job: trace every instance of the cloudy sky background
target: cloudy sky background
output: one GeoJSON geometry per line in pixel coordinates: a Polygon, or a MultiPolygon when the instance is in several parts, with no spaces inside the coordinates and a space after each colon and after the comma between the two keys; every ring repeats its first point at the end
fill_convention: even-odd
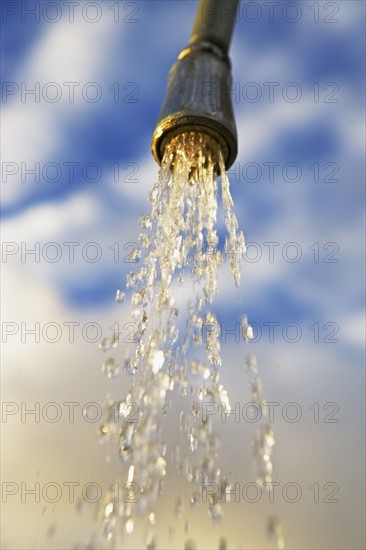
{"type": "MultiPolygon", "coordinates": [[[[265,397],[270,401],[301,403],[303,417],[296,425],[277,419],[276,469],[279,482],[297,481],[303,489],[303,498],[295,506],[279,500],[272,506],[231,503],[223,524],[213,530],[203,512],[192,518],[192,532],[184,535],[182,525],[174,526],[176,539],[169,542],[167,516],[172,516],[173,488],[157,505],[158,548],[176,548],[191,537],[199,548],[216,548],[222,533],[232,548],[271,548],[263,530],[268,513],[280,516],[289,548],[364,548],[364,168],[364,2],[351,1],[279,3],[271,23],[265,3],[242,2],[231,49],[236,117],[239,137],[239,155],[230,175],[235,211],[250,247],[242,266],[242,283],[239,292],[232,287],[226,265],[222,270],[215,310],[219,319],[231,330],[244,312],[262,333],[253,344],[237,343],[229,334],[223,350],[222,378],[234,403],[250,401],[243,364],[246,352],[257,354],[265,397]],[[339,504],[313,503],[308,487],[316,482],[339,484],[339,504]],[[332,401],[339,406],[338,423],[314,423],[310,406],[317,401],[321,406],[332,401]],[[286,181],[282,169],[290,162],[301,168],[300,181],[286,181]],[[282,335],[288,322],[301,328],[301,338],[295,344],[292,330],[282,335]],[[293,82],[302,93],[298,102],[285,101],[282,92],[292,98],[294,89],[293,82]],[[274,181],[269,181],[266,163],[277,162],[274,181]],[[274,101],[269,101],[267,82],[276,82],[274,101]],[[270,322],[278,323],[273,343],[267,333],[270,322]],[[255,88],[247,83],[255,83],[263,98],[253,102],[255,88]],[[302,258],[290,262],[296,248],[287,245],[294,242],[302,258]],[[314,327],[319,327],[319,342],[314,341],[314,327]],[[276,243],[272,259],[268,243],[276,243]],[[262,169],[262,177],[256,178],[256,166],[262,169]]],[[[138,217],[148,210],[147,195],[158,175],[150,150],[150,140],[164,94],[168,70],[187,41],[195,13],[196,1],[154,1],[80,3],[71,22],[69,8],[62,2],[3,2],[2,7],[2,266],[2,401],[20,404],[79,402],[103,402],[106,392],[123,397],[130,380],[106,381],[99,369],[103,354],[82,329],[89,323],[98,323],[105,334],[116,321],[122,326],[128,321],[128,307],[114,303],[114,296],[133,264],[124,261],[138,237],[138,217]],[[58,323],[62,335],[54,344],[41,334],[47,323],[58,323]],[[24,331],[39,322],[41,329],[40,343],[24,331]],[[40,163],[40,182],[24,171],[40,163]],[[39,262],[24,250],[40,246],[39,262]],[[57,243],[61,256],[58,262],[50,261],[56,249],[48,243],[57,243]],[[40,86],[39,102],[25,91],[40,86]],[[39,21],[25,11],[30,6],[40,10],[39,21]],[[101,258],[91,262],[95,249],[87,243],[97,243],[101,258]],[[91,102],[96,88],[87,84],[96,82],[101,98],[91,102]],[[72,343],[67,323],[77,323],[72,343]],[[69,97],[70,82],[76,83],[74,101],[69,97]],[[92,182],[95,172],[89,162],[98,164],[98,181],[92,182]],[[75,243],[75,260],[69,258],[70,242],[75,243]],[[61,90],[60,100],[52,102],[54,90],[61,90]],[[75,163],[74,178],[69,177],[69,163],[75,163]]],[[[26,484],[94,480],[107,486],[119,473],[117,460],[106,465],[104,448],[98,445],[95,425],[80,418],[72,425],[64,415],[59,423],[21,421],[20,412],[2,421],[3,480],[26,484]]],[[[58,504],[22,502],[19,493],[2,506],[2,540],[4,548],[67,548],[78,542],[85,545],[92,529],[89,511],[80,517],[64,496],[58,504]]],[[[240,483],[255,479],[250,457],[251,424],[217,424],[223,439],[222,463],[240,483]]],[[[123,547],[141,548],[142,530],[123,547]]],[[[289,166],[288,180],[295,178],[289,166]]]]}

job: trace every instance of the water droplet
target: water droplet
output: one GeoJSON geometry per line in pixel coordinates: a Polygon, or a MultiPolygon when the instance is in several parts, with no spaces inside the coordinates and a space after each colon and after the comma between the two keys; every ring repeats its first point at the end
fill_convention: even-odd
{"type": "Polygon", "coordinates": [[[141,215],[139,220],[140,224],[143,229],[150,229],[152,228],[152,224],[151,219],[149,215],[141,215]]]}
{"type": "Polygon", "coordinates": [[[193,492],[191,496],[191,506],[195,508],[198,507],[201,501],[201,494],[198,492],[193,492]]]}
{"type": "Polygon", "coordinates": [[[132,518],[130,518],[125,522],[124,529],[127,534],[131,534],[133,532],[134,528],[134,522],[132,518]]]}
{"type": "Polygon", "coordinates": [[[127,445],[121,445],[119,449],[119,457],[122,463],[128,462],[130,459],[132,455],[133,451],[131,446],[127,445]]]}
{"type": "Polygon", "coordinates": [[[277,549],[281,550],[285,548],[285,543],[283,533],[282,525],[280,521],[277,517],[268,517],[267,526],[267,536],[270,541],[275,544],[277,549]]]}
{"type": "Polygon", "coordinates": [[[132,272],[131,272],[127,275],[126,280],[126,286],[128,289],[136,287],[137,281],[136,275],[132,272]]]}
{"type": "Polygon", "coordinates": [[[124,303],[123,302],[125,298],[125,293],[118,289],[116,292],[115,300],[120,303],[124,303]]]}
{"type": "Polygon", "coordinates": [[[115,360],[112,358],[108,358],[107,360],[103,362],[102,367],[102,371],[109,379],[114,378],[119,375],[119,367],[115,360]]]}
{"type": "Polygon", "coordinates": [[[164,477],[166,474],[166,462],[164,458],[163,457],[159,457],[156,462],[157,470],[160,476],[164,477]]]}
{"type": "Polygon", "coordinates": [[[257,360],[255,356],[251,354],[248,354],[246,358],[245,365],[248,370],[254,374],[256,374],[258,373],[258,369],[257,360]]]}
{"type": "MultiPolygon", "coordinates": [[[[242,315],[241,318],[240,322],[241,332],[244,339],[246,341],[252,340],[254,337],[252,325],[251,327],[249,323],[247,315],[242,315]]],[[[255,357],[253,356],[247,355],[249,356],[247,357],[255,357]]]]}
{"type": "Polygon", "coordinates": [[[105,515],[104,513],[105,518],[108,518],[112,513],[114,509],[114,506],[112,502],[111,502],[107,504],[105,508],[105,515]]]}
{"type": "Polygon", "coordinates": [[[103,338],[99,344],[100,349],[102,349],[102,351],[107,351],[111,349],[112,347],[114,348],[118,345],[119,341],[119,336],[117,333],[113,333],[110,337],[103,338]]]}
{"type": "Polygon", "coordinates": [[[133,305],[137,305],[139,304],[143,301],[144,295],[143,291],[134,291],[131,298],[131,302],[133,305]]]}
{"type": "Polygon", "coordinates": [[[199,403],[195,402],[193,402],[192,405],[192,414],[195,418],[196,417],[199,415],[200,411],[200,407],[199,403]]]}
{"type": "Polygon", "coordinates": [[[137,263],[140,258],[140,252],[139,248],[135,247],[129,254],[129,256],[130,262],[135,263],[137,263]]]}
{"type": "Polygon", "coordinates": [[[85,502],[83,498],[79,498],[76,502],[76,509],[77,513],[81,514],[84,508],[85,502]]]}
{"type": "Polygon", "coordinates": [[[48,529],[47,532],[47,537],[49,538],[53,538],[55,534],[56,530],[56,526],[55,524],[51,524],[48,529]]]}
{"type": "Polygon", "coordinates": [[[156,375],[162,367],[164,363],[164,352],[160,350],[155,350],[152,352],[151,359],[152,370],[156,375]]]}
{"type": "Polygon", "coordinates": [[[135,375],[137,371],[137,366],[135,360],[132,360],[128,359],[124,361],[123,368],[124,373],[130,376],[135,375]]]}
{"type": "Polygon", "coordinates": [[[98,430],[99,438],[99,442],[102,443],[103,443],[109,438],[110,434],[110,428],[107,424],[103,424],[105,425],[100,426],[98,430]]]}
{"type": "Polygon", "coordinates": [[[152,511],[149,515],[149,521],[150,525],[155,525],[156,521],[155,515],[152,511]]]}
{"type": "Polygon", "coordinates": [[[198,360],[194,360],[190,362],[190,370],[193,375],[198,375],[200,372],[202,367],[198,360]]]}
{"type": "Polygon", "coordinates": [[[132,483],[134,476],[135,467],[134,465],[130,465],[128,473],[127,483],[132,483]]]}
{"type": "Polygon", "coordinates": [[[218,501],[214,503],[210,503],[209,506],[209,511],[211,519],[215,522],[220,521],[222,518],[223,510],[221,505],[218,501]]]}
{"type": "Polygon", "coordinates": [[[149,237],[146,233],[140,233],[138,237],[139,241],[140,241],[143,248],[149,248],[150,244],[151,246],[151,241],[149,237]]]}
{"type": "Polygon", "coordinates": [[[183,517],[182,516],[182,501],[180,497],[178,497],[175,499],[174,508],[174,514],[179,518],[183,517]]]}

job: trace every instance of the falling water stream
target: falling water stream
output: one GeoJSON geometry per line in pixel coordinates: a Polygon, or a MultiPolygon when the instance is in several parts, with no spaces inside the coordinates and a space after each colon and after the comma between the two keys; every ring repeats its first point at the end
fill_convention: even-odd
{"type": "MultiPolygon", "coordinates": [[[[176,136],[166,147],[157,182],[149,195],[151,213],[140,217],[141,231],[139,239],[143,251],[139,269],[127,275],[126,291],[131,297],[131,316],[137,328],[135,345],[129,350],[116,349],[118,337],[105,338],[100,344],[106,356],[101,369],[111,379],[121,371],[130,376],[131,384],[128,394],[119,402],[107,401],[108,413],[99,432],[100,439],[114,441],[122,467],[121,481],[130,485],[134,499],[116,500],[112,493],[103,504],[100,511],[104,539],[113,546],[136,530],[136,523],[142,516],[146,524],[146,547],[151,550],[159,547],[154,532],[156,501],[163,492],[168,468],[173,466],[189,487],[191,507],[201,504],[202,485],[213,483],[220,487],[220,491],[208,496],[206,504],[208,513],[214,523],[222,518],[225,499],[221,497],[230,487],[229,476],[218,467],[217,460],[220,437],[214,430],[211,416],[201,414],[203,403],[230,409],[229,397],[221,381],[220,326],[212,309],[212,303],[218,291],[218,270],[225,258],[229,259],[231,275],[237,287],[240,280],[240,259],[245,251],[244,237],[233,211],[233,205],[221,150],[213,139],[201,133],[187,132],[176,136]],[[177,441],[172,446],[167,443],[165,419],[169,416],[173,400],[184,399],[187,406],[182,407],[176,427],[177,441]],[[218,230],[218,195],[221,194],[226,232],[224,251],[220,252],[218,230]],[[187,285],[191,285],[191,300],[185,300],[187,285]],[[111,356],[119,350],[118,359],[111,356]],[[134,421],[123,422],[127,416],[134,421]],[[217,186],[220,173],[221,189],[217,186]]],[[[257,482],[261,484],[272,481],[272,458],[274,438],[271,428],[264,420],[254,438],[253,445],[257,482]]],[[[252,401],[260,406],[263,402],[256,358],[249,354],[246,364],[252,401]]],[[[283,548],[282,534],[276,518],[270,518],[268,530],[278,548],[283,548]]],[[[243,316],[241,330],[245,340],[252,338],[251,327],[243,316]]],[[[177,493],[174,508],[177,515],[181,514],[182,500],[177,493]]],[[[125,292],[118,290],[116,301],[124,301],[125,292]]],[[[217,545],[224,549],[227,543],[223,539],[217,545]]],[[[192,548],[194,543],[187,542],[185,548],[192,548]]]]}

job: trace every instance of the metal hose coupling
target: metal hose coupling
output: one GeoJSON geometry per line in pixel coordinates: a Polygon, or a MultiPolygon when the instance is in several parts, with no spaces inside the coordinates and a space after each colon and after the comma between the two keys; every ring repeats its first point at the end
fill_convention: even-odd
{"type": "Polygon", "coordinates": [[[220,145],[227,169],[233,164],[237,154],[237,134],[230,92],[232,87],[231,66],[229,58],[222,48],[210,42],[201,41],[189,46],[181,52],[176,63],[172,67],[169,74],[166,94],[153,135],[152,144],[152,152],[156,161],[160,164],[164,154],[165,147],[175,135],[182,132],[195,131],[207,134],[215,139],[220,145]]]}

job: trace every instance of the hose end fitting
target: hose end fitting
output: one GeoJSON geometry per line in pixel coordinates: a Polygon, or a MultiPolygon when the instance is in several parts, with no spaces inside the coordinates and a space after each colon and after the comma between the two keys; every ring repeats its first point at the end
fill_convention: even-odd
{"type": "Polygon", "coordinates": [[[195,131],[207,134],[215,139],[221,147],[226,169],[233,164],[237,155],[237,134],[230,93],[232,84],[230,60],[221,48],[209,42],[199,42],[189,46],[181,52],[177,61],[170,70],[166,94],[152,138],[152,154],[160,166],[163,157],[165,148],[172,138],[179,133],[195,131]]]}

